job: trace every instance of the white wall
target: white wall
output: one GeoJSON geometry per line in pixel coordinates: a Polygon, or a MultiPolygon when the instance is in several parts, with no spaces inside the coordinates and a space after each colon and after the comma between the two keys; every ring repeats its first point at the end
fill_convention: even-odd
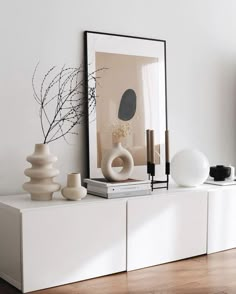
{"type": "MultiPolygon", "coordinates": [[[[64,64],[76,66],[82,62],[83,50],[83,30],[91,30],[163,39],[167,39],[168,93],[169,121],[171,148],[171,155],[182,148],[195,147],[203,151],[209,159],[211,164],[222,163],[236,163],[235,106],[235,83],[236,21],[234,15],[236,4],[234,0],[132,0],[6,0],[1,0],[0,19],[0,35],[1,39],[0,60],[0,95],[1,99],[0,110],[0,195],[22,192],[21,184],[27,180],[22,171],[28,166],[24,158],[33,151],[34,144],[42,140],[36,104],[32,97],[31,78],[36,63],[40,60],[40,69],[42,74],[53,65],[60,66],[64,64]]],[[[64,184],[68,172],[81,170],[86,175],[85,148],[84,144],[85,130],[81,127],[79,136],[70,139],[71,145],[68,145],[62,140],[51,145],[51,151],[59,157],[58,165],[62,175],[57,179],[64,184]]]]}

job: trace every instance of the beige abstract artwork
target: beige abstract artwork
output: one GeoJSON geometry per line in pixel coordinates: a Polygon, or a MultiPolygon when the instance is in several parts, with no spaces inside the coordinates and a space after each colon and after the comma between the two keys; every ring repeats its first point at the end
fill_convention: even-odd
{"type": "MultiPolygon", "coordinates": [[[[96,69],[105,68],[105,70],[99,72],[99,82],[96,91],[97,96],[96,115],[97,155],[97,167],[101,168],[101,160],[103,152],[111,148],[115,142],[119,142],[130,151],[133,157],[135,166],[142,165],[146,165],[146,146],[145,129],[154,127],[150,125],[150,115],[155,113],[152,108],[152,99],[157,99],[154,94],[158,93],[158,79],[153,79],[154,73],[158,72],[158,58],[100,52],[96,52],[96,69]]],[[[157,137],[155,142],[156,164],[160,164],[160,145],[157,137]]],[[[118,159],[113,162],[113,166],[121,166],[122,162],[118,159]]]]}

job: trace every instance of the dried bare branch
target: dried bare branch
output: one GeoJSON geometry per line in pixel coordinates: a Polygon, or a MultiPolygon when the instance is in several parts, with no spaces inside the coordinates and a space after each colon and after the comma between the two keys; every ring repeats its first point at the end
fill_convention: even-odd
{"type": "Polygon", "coordinates": [[[96,88],[98,76],[97,77],[97,72],[106,69],[103,68],[88,74],[87,79],[84,79],[84,71],[82,67],[72,68],[63,66],[57,74],[55,65],[45,74],[40,85],[39,91],[36,90],[35,83],[35,79],[39,64],[37,64],[34,71],[32,79],[33,95],[35,100],[40,106],[39,112],[41,127],[44,139],[43,143],[49,143],[64,137],[65,141],[68,134],[79,134],[72,130],[78,125],[86,122],[89,116],[94,110],[96,106],[96,88]],[[90,83],[92,86],[88,86],[90,83]]]}

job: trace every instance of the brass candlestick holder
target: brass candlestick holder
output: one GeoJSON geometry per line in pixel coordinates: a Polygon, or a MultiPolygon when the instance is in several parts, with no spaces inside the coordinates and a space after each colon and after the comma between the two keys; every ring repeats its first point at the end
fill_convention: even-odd
{"type": "Polygon", "coordinates": [[[155,189],[169,189],[169,177],[170,171],[169,152],[169,132],[167,129],[165,132],[165,170],[166,180],[155,180],[155,145],[154,134],[154,130],[148,129],[146,130],[147,150],[147,170],[148,176],[151,181],[151,187],[152,191],[155,189]]]}

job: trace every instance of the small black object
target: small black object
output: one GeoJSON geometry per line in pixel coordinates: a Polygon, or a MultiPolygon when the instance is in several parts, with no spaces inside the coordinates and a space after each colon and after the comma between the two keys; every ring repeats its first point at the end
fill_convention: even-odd
{"type": "Polygon", "coordinates": [[[210,167],[210,176],[214,178],[214,181],[223,181],[230,176],[231,171],[230,167],[227,167],[223,165],[218,165],[216,166],[210,167]]]}

